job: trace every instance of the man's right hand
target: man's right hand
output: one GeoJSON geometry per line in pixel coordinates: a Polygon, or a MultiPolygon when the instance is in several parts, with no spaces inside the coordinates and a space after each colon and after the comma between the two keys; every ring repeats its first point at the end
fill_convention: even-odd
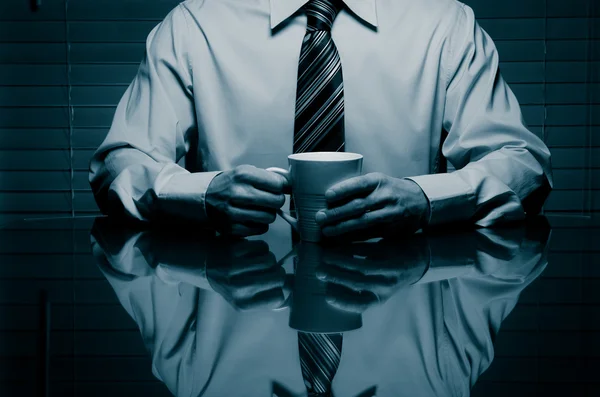
{"type": "Polygon", "coordinates": [[[215,229],[222,234],[241,237],[264,234],[268,229],[269,225],[275,221],[277,210],[282,207],[285,202],[284,192],[288,183],[284,176],[249,165],[241,165],[232,170],[223,172],[215,177],[208,186],[206,197],[206,207],[208,218],[214,225],[215,229]]]}

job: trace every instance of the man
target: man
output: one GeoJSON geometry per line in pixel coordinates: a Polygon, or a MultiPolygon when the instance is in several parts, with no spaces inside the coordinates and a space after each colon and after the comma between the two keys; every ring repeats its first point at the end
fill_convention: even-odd
{"type": "Polygon", "coordinates": [[[471,8],[454,0],[189,0],[180,4],[148,36],[145,57],[135,78],[120,102],[110,131],[91,161],[90,182],[101,211],[149,222],[161,218],[190,220],[216,228],[220,233],[244,236],[264,233],[285,201],[286,179],[264,169],[272,166],[287,167],[287,155],[293,152],[342,150],[364,154],[363,176],[339,183],[327,192],[328,207],[316,215],[325,236],[375,235],[391,230],[412,232],[422,227],[454,222],[472,222],[482,227],[519,219],[538,212],[552,185],[550,154],[543,142],[526,129],[517,100],[500,75],[498,54],[491,38],[478,26],[471,8]],[[457,171],[446,173],[445,162],[450,162],[457,171]]]}

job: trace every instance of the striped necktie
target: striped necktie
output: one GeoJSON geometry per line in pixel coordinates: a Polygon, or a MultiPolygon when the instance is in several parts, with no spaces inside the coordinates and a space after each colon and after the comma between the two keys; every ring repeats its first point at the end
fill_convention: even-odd
{"type": "MultiPolygon", "coordinates": [[[[310,0],[303,8],[307,16],[307,27],[300,53],[297,83],[293,149],[294,153],[322,151],[344,151],[345,142],[344,125],[344,105],[342,72],[340,58],[336,47],[332,39],[330,30],[341,6],[338,0],[310,0]]],[[[295,215],[295,204],[292,197],[290,204],[290,212],[295,215]]],[[[298,233],[292,230],[292,241],[299,241],[298,233]]]]}
{"type": "Polygon", "coordinates": [[[334,0],[311,0],[303,7],[307,17],[307,27],[300,54],[297,85],[294,139],[293,149],[294,153],[321,151],[343,151],[345,142],[344,135],[344,105],[342,72],[340,58],[336,47],[332,39],[330,30],[341,6],[334,0]]]}
{"type": "Polygon", "coordinates": [[[298,332],[299,353],[302,372],[304,380],[309,396],[330,396],[332,381],[339,365],[341,355],[342,341],[342,334],[319,334],[298,332]]]}

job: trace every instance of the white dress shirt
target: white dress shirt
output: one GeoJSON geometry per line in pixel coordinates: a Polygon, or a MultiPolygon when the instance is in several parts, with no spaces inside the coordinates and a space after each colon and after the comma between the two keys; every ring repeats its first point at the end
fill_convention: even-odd
{"type": "MultiPolygon", "coordinates": [[[[540,209],[522,204],[536,190],[552,185],[550,154],[545,144],[526,128],[517,100],[500,74],[498,52],[490,37],[477,23],[471,8],[454,0],[344,0],[347,8],[341,11],[333,25],[332,36],[341,57],[344,82],[346,151],[364,154],[363,173],[380,172],[396,178],[409,177],[421,187],[430,202],[430,224],[469,220],[482,226],[523,218],[526,212],[540,209]],[[445,173],[444,161],[448,161],[457,171],[445,173]]],[[[275,166],[287,168],[287,156],[292,152],[298,61],[307,19],[299,10],[306,0],[187,0],[175,8],[148,36],[145,57],[135,78],[118,105],[110,132],[95,154],[90,164],[90,181],[99,207],[106,213],[120,213],[145,221],[160,215],[206,221],[205,194],[210,181],[220,172],[246,163],[262,168],[275,166]]]]}

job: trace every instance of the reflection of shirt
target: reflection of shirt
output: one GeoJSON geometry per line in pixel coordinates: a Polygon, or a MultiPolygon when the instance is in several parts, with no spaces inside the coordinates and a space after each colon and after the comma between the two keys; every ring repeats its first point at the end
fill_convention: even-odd
{"type": "MultiPolygon", "coordinates": [[[[498,72],[498,55],[491,38],[477,25],[471,8],[452,0],[345,0],[347,7],[336,19],[331,33],[341,56],[344,78],[346,151],[364,153],[364,173],[381,172],[396,178],[410,177],[419,184],[431,202],[431,224],[473,218],[481,225],[523,217],[522,201],[551,177],[549,152],[545,145],[524,127],[518,102],[498,72]],[[441,153],[458,171],[444,175],[440,152],[443,130],[448,132],[441,153]]],[[[305,0],[269,0],[245,1],[187,0],[173,10],[148,36],[146,56],[136,77],[119,104],[111,130],[91,162],[90,180],[101,210],[123,212],[133,217],[146,220],[160,212],[205,220],[204,195],[211,180],[219,172],[245,163],[264,168],[272,166],[287,167],[286,157],[292,150],[298,59],[307,17],[297,12],[305,0]]]]}
{"type": "MultiPolygon", "coordinates": [[[[363,313],[363,328],[344,334],[341,362],[332,385],[334,396],[356,396],[376,385],[378,397],[465,396],[494,358],[493,341],[502,321],[513,310],[521,291],[540,275],[546,264],[546,251],[540,244],[516,244],[516,256],[508,259],[499,259],[482,252],[470,266],[442,272],[446,279],[418,284],[400,291],[382,305],[372,307],[363,313]]],[[[105,254],[110,265],[101,267],[122,304],[139,326],[141,334],[152,355],[153,372],[178,397],[269,396],[274,383],[293,396],[306,396],[298,353],[297,332],[288,326],[289,310],[238,312],[214,292],[187,283],[197,279],[193,274],[179,278],[184,282],[175,282],[159,264],[154,274],[142,255],[105,254]],[[119,275],[114,269],[128,271],[130,276],[119,275]]],[[[431,273],[448,262],[433,250],[431,273]]],[[[436,279],[426,275],[423,280],[436,279]]]]}

